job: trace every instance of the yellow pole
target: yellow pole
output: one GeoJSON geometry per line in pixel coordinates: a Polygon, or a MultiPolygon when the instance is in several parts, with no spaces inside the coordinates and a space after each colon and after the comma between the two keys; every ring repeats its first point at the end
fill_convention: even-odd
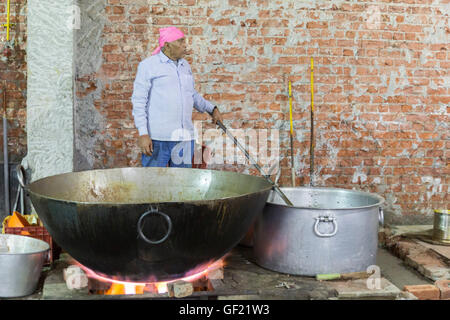
{"type": "Polygon", "coordinates": [[[9,41],[10,39],[10,0],[7,0],[7,21],[6,25],[7,31],[7,36],[6,40],[9,41]]]}
{"type": "Polygon", "coordinates": [[[291,172],[292,186],[295,187],[295,175],[294,162],[293,143],[293,123],[292,104],[292,87],[290,79],[289,82],[289,93],[290,113],[290,137],[291,157],[291,172]]]}
{"type": "Polygon", "coordinates": [[[289,95],[290,111],[290,130],[292,136],[293,134],[293,123],[292,106],[292,92],[291,81],[289,81],[289,95]]]}
{"type": "Polygon", "coordinates": [[[314,111],[314,92],[313,87],[314,83],[313,70],[313,58],[311,58],[311,108],[313,113],[314,111]]]}

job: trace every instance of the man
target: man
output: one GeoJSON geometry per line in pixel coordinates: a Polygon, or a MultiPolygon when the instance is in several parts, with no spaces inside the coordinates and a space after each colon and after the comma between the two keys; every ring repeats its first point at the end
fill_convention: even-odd
{"type": "Polygon", "coordinates": [[[192,157],[194,150],[194,128],[192,122],[192,108],[194,107],[201,112],[208,112],[213,118],[213,122],[222,121],[222,117],[217,107],[206,100],[195,90],[192,72],[189,64],[183,57],[186,53],[185,38],[183,32],[174,27],[160,28],[159,46],[153,53],[139,64],[135,81],[132,99],[134,121],[139,133],[138,144],[142,152],[142,166],[147,167],[192,167],[192,157]]]}

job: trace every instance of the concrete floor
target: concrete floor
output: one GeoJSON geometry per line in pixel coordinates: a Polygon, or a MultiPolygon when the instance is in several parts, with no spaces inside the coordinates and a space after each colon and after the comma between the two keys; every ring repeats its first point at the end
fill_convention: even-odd
{"type": "MultiPolygon", "coordinates": [[[[405,264],[403,261],[392,254],[384,248],[378,248],[377,263],[381,270],[382,277],[385,278],[398,288],[399,290],[403,290],[405,285],[431,284],[433,282],[427,279],[415,270],[405,264]]],[[[321,283],[317,282],[312,278],[305,277],[305,278],[293,276],[289,279],[291,281],[297,278],[299,282],[299,294],[298,299],[308,299],[312,298],[321,299],[325,299],[330,298],[329,293],[324,286],[327,286],[327,283],[321,283]],[[318,297],[311,297],[311,292],[313,292],[318,291],[318,297]]],[[[41,278],[38,291],[33,295],[18,299],[33,300],[39,300],[43,298],[42,289],[45,277],[50,272],[50,268],[45,268],[41,278]]],[[[254,269],[258,271],[257,276],[258,280],[262,277],[262,273],[274,273],[254,266],[254,269]]],[[[242,247],[238,247],[239,251],[246,253],[250,252],[250,250],[242,247]]],[[[285,298],[295,298],[292,291],[285,298]]],[[[284,277],[280,273],[278,277],[284,277]]],[[[65,289],[65,284],[62,285],[65,289]]]]}
{"type": "Polygon", "coordinates": [[[377,257],[377,265],[380,267],[383,278],[384,277],[392,283],[401,290],[403,290],[404,286],[409,285],[432,284],[433,282],[423,276],[418,272],[405,264],[402,260],[398,258],[385,249],[379,247],[377,257]]]}

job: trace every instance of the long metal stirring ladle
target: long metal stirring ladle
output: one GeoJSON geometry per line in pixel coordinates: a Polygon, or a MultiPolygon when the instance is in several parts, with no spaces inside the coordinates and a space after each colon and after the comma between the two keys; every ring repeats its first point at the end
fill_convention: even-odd
{"type": "Polygon", "coordinates": [[[293,204],[275,183],[271,180],[269,176],[265,175],[262,169],[246,150],[239,142],[229,131],[220,120],[218,121],[217,122],[218,126],[228,135],[239,148],[252,163],[253,165],[269,183],[273,186],[275,190],[285,202],[288,206],[293,206],[293,204]]]}

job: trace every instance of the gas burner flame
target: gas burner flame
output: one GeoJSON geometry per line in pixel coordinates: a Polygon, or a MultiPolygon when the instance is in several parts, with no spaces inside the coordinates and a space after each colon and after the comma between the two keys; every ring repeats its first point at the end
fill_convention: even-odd
{"type": "Polygon", "coordinates": [[[203,267],[204,265],[196,268],[186,273],[184,277],[168,281],[164,281],[160,282],[156,281],[144,281],[140,282],[119,280],[107,277],[97,273],[74,260],[73,263],[81,268],[89,278],[95,279],[102,282],[111,283],[111,286],[109,290],[105,291],[104,295],[118,295],[123,294],[127,295],[132,294],[143,294],[145,286],[153,286],[159,294],[164,294],[168,292],[168,284],[179,281],[193,282],[203,277],[207,277],[210,272],[224,267],[225,256],[220,259],[203,267]]]}

